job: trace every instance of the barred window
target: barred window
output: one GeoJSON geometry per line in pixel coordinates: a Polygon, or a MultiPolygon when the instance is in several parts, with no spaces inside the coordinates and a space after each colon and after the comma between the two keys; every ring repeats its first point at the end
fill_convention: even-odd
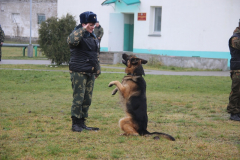
{"type": "Polygon", "coordinates": [[[38,24],[40,24],[46,20],[45,14],[38,14],[38,24]]]}

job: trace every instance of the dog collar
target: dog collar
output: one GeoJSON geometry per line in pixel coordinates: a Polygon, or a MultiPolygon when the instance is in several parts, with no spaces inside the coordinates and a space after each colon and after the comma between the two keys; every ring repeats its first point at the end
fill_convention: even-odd
{"type": "Polygon", "coordinates": [[[140,75],[128,73],[127,75],[136,76],[143,76],[141,75],[140,75]]]}

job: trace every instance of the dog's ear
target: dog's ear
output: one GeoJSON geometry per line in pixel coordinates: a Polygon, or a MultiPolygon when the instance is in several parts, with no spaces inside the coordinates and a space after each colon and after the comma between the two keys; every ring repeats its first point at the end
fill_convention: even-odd
{"type": "Polygon", "coordinates": [[[149,61],[143,59],[141,59],[141,64],[145,64],[149,61]]]}
{"type": "Polygon", "coordinates": [[[127,54],[123,53],[122,56],[123,59],[126,60],[128,56],[127,54]]]}

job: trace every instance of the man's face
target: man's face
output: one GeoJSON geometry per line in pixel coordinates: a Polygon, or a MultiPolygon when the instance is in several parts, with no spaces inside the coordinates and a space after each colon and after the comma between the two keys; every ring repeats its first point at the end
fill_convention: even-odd
{"type": "Polygon", "coordinates": [[[83,27],[87,29],[86,30],[90,33],[92,33],[94,29],[95,25],[95,23],[86,23],[88,24],[83,24],[83,27]]]}
{"type": "Polygon", "coordinates": [[[99,23],[94,24],[97,26],[95,27],[99,27],[99,23]]]}

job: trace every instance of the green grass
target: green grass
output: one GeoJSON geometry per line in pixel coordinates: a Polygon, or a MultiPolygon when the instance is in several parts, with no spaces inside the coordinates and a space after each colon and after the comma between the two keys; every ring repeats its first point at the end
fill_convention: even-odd
{"type": "Polygon", "coordinates": [[[174,76],[154,75],[146,75],[145,79],[147,83],[148,113],[149,118],[148,129],[150,132],[157,131],[168,133],[175,137],[177,141],[173,142],[164,139],[156,140],[151,137],[129,136],[119,136],[122,132],[118,126],[118,120],[125,115],[120,105],[118,95],[112,96],[111,93],[113,88],[106,87],[111,80],[121,80],[124,74],[101,74],[96,81],[93,94],[93,100],[89,112],[88,126],[95,126],[101,129],[97,132],[90,132],[86,131],[79,133],[71,132],[71,120],[70,115],[72,96],[70,77],[68,72],[30,71],[0,70],[0,159],[94,159],[204,159],[239,159],[240,128],[240,122],[229,121],[229,114],[226,113],[226,107],[231,84],[229,77],[174,76]]]}
{"type": "MultiPolygon", "coordinates": [[[[61,66],[53,65],[41,65],[21,64],[11,65],[13,64],[0,64],[0,68],[3,69],[16,69],[35,70],[56,71],[63,71],[68,72],[69,70],[69,66],[67,65],[59,65],[61,66]]],[[[100,65],[103,66],[100,71],[115,72],[120,72],[124,73],[124,69],[107,68],[104,68],[105,65],[100,65]]]]}
{"type": "MultiPolygon", "coordinates": [[[[16,59],[29,60],[33,60],[48,59],[44,56],[43,56],[40,48],[37,49],[37,57],[35,57],[35,51],[33,48],[33,57],[31,58],[29,58],[27,54],[28,54],[28,50],[26,47],[25,52],[25,56],[23,56],[23,47],[4,47],[0,48],[2,49],[2,59],[16,59]]],[[[4,43],[21,44],[30,44],[27,42],[23,42],[9,41],[5,41],[4,43]]],[[[37,44],[35,43],[31,42],[34,44],[37,44]]]]}
{"type": "MultiPolygon", "coordinates": [[[[7,64],[0,64],[0,68],[11,69],[28,69],[45,70],[61,70],[65,71],[69,70],[69,67],[66,65],[62,65],[58,66],[54,65],[30,65],[32,64],[27,65],[15,64],[17,65],[7,64]]],[[[101,71],[116,72],[125,72],[124,65],[122,64],[110,65],[102,64],[101,71]],[[122,68],[124,69],[111,68],[107,68],[108,67],[117,67],[122,68]],[[105,67],[106,66],[106,69],[105,67]]],[[[154,70],[164,70],[171,71],[170,67],[164,66],[166,67],[165,69],[163,65],[161,69],[160,69],[156,67],[150,67],[146,65],[142,66],[144,67],[146,73],[148,72],[147,69],[154,70]]],[[[193,68],[179,68],[179,67],[174,71],[204,71],[202,70],[201,70],[193,68]]]]}
{"type": "MultiPolygon", "coordinates": [[[[69,70],[69,66],[65,65],[55,66],[57,65],[30,65],[32,64],[27,65],[23,64],[25,65],[18,64],[14,65],[10,64],[0,64],[0,68],[9,69],[23,69],[48,70],[58,70],[67,71],[69,70]]],[[[124,65],[122,64],[111,65],[101,64],[101,71],[114,72],[125,72],[124,65]],[[115,68],[106,68],[109,67],[119,67],[119,69],[115,68]]],[[[162,68],[154,67],[150,67],[146,65],[144,65],[145,73],[149,72],[147,70],[147,69],[152,70],[163,70],[172,71],[170,68],[172,67],[162,66],[160,67],[162,68]]],[[[203,70],[202,70],[194,68],[184,68],[176,67],[176,70],[173,71],[205,71],[203,70]]]]}

